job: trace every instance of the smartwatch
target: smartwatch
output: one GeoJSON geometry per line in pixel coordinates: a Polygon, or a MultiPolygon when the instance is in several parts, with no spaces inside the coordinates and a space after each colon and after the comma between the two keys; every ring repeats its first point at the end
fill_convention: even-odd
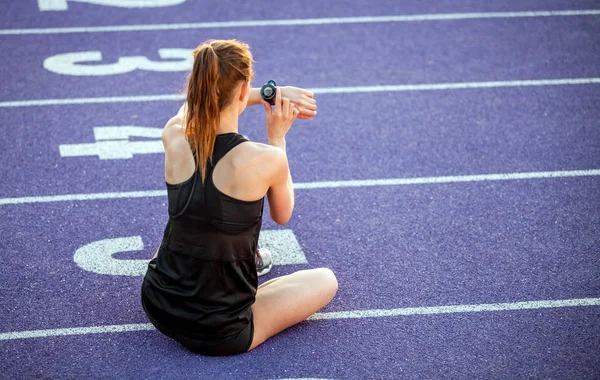
{"type": "Polygon", "coordinates": [[[269,80],[268,82],[261,87],[260,92],[261,97],[267,102],[271,104],[271,105],[275,105],[276,91],[277,93],[276,82],[273,80],[269,80]]]}

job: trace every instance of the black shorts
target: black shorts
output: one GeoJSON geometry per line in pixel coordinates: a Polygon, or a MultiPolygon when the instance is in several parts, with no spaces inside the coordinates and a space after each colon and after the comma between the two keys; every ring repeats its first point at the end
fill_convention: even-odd
{"type": "Polygon", "coordinates": [[[144,301],[143,289],[142,291],[142,305],[149,320],[161,333],[177,341],[192,352],[203,355],[212,356],[226,356],[240,354],[248,351],[252,343],[254,334],[253,315],[250,309],[250,321],[247,326],[233,336],[229,336],[221,340],[212,340],[208,341],[192,337],[191,335],[184,332],[173,329],[160,323],[149,313],[144,301]]]}

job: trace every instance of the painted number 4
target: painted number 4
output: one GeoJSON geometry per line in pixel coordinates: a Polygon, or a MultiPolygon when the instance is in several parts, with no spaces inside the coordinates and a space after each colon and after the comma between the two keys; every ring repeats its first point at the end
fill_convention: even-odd
{"type": "Polygon", "coordinates": [[[59,146],[60,153],[61,157],[98,156],[101,160],[120,159],[131,159],[134,154],[141,154],[162,153],[164,151],[161,139],[162,129],[158,128],[153,128],[133,126],[107,126],[94,128],[95,143],[69,144],[64,144],[59,146]],[[156,140],[149,140],[131,141],[130,137],[152,138],[156,140]]]}
{"type": "Polygon", "coordinates": [[[77,2],[98,5],[125,8],[147,8],[164,7],[177,5],[185,2],[187,0],[38,0],[38,4],[40,11],[63,11],[68,9],[68,2],[77,2]]]}

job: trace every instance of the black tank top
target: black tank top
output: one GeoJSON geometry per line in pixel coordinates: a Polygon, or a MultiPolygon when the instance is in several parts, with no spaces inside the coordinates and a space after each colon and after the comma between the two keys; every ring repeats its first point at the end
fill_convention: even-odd
{"type": "Polygon", "coordinates": [[[217,135],[212,162],[208,161],[206,179],[202,184],[200,172],[196,170],[193,176],[184,182],[176,185],[167,184],[169,218],[157,258],[150,262],[144,282],[142,295],[147,312],[159,323],[173,330],[201,339],[221,338],[236,334],[248,325],[252,317],[250,306],[254,303],[258,281],[255,260],[255,255],[262,219],[264,199],[248,202],[233,198],[219,191],[211,180],[214,167],[233,147],[248,140],[236,133],[217,135]]]}

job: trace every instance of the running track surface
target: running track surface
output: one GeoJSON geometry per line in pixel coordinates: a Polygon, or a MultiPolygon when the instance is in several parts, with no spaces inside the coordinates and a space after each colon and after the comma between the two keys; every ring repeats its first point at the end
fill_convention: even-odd
{"type": "MultiPolygon", "coordinates": [[[[438,1],[316,2],[305,0],[287,4],[223,1],[172,1],[172,6],[134,9],[69,1],[65,11],[41,11],[35,0],[8,3],[0,17],[1,30],[22,32],[0,35],[2,79],[0,98],[2,180],[0,184],[1,279],[0,284],[0,378],[72,378],[252,378],[600,378],[600,68],[600,16],[595,1],[512,2],[438,1]],[[305,261],[276,266],[266,279],[309,267],[332,267],[341,284],[336,298],[317,316],[274,337],[251,353],[229,358],[196,357],[148,326],[139,301],[140,274],[120,275],[84,266],[74,258],[83,247],[109,239],[140,237],[142,246],[108,252],[106,246],[91,251],[118,266],[139,268],[155,251],[167,218],[159,139],[161,127],[178,108],[186,73],[180,61],[167,62],[165,71],[140,70],[102,75],[59,74],[44,64],[47,58],[66,53],[100,51],[103,59],[86,65],[113,64],[122,57],[141,56],[160,62],[159,49],[191,49],[207,38],[237,38],[250,43],[256,60],[256,87],[268,79],[317,90],[319,115],[310,122],[298,121],[290,133],[288,155],[297,187],[295,216],[284,228],[265,219],[263,231],[292,230],[305,261]],[[396,22],[329,23],[315,25],[222,27],[120,32],[32,33],[30,29],[238,21],[568,10],[587,10],[589,14],[565,16],[506,17],[396,22]],[[426,89],[406,91],[404,85],[480,83],[532,81],[480,88],[426,89]],[[109,158],[64,151],[108,142],[109,158]],[[123,152],[138,142],[144,151],[129,158],[114,158],[115,141],[123,152]],[[580,79],[579,84],[546,84],[535,81],[580,79]],[[145,95],[174,95],[174,100],[143,100],[145,95]],[[44,105],[37,101],[55,99],[66,104],[44,105]],[[514,173],[533,173],[520,179],[511,179],[514,173]],[[485,305],[507,304],[489,312],[485,305]],[[383,90],[382,85],[399,85],[395,90],[383,90]],[[545,301],[523,308],[526,301],[545,301]],[[126,103],[113,97],[132,96],[126,103]],[[441,313],[436,306],[453,306],[441,313]]],[[[255,107],[243,113],[240,132],[257,141],[265,141],[263,107],[255,107]]]]}

